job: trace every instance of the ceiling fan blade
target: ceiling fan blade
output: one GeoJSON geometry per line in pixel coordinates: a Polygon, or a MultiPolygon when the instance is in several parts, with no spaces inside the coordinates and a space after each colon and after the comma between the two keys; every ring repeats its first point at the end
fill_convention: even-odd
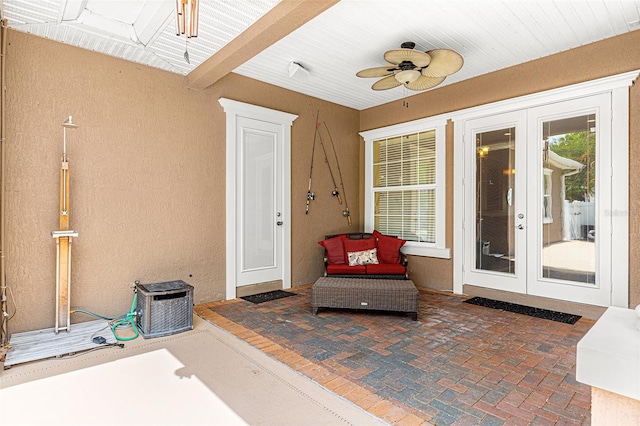
{"type": "Polygon", "coordinates": [[[411,83],[405,84],[405,87],[411,90],[421,91],[429,89],[434,87],[440,84],[444,81],[446,77],[426,77],[422,74],[417,80],[411,83]]]}
{"type": "Polygon", "coordinates": [[[377,91],[390,89],[398,86],[402,84],[400,82],[396,80],[395,76],[392,75],[387,77],[383,78],[372,85],[372,89],[377,91]]]}
{"type": "Polygon", "coordinates": [[[394,70],[398,69],[393,65],[389,64],[388,66],[384,66],[366,69],[358,72],[355,76],[366,78],[371,78],[378,77],[376,78],[387,76],[393,74],[394,70]]]}
{"type": "Polygon", "coordinates": [[[437,49],[426,52],[431,58],[431,62],[427,68],[422,69],[422,75],[426,77],[445,77],[459,71],[463,65],[464,61],[461,55],[452,50],[446,49],[437,49]]]}
{"type": "Polygon", "coordinates": [[[413,63],[417,68],[422,68],[428,65],[431,61],[431,56],[428,54],[417,50],[409,49],[396,49],[385,52],[384,59],[388,62],[392,64],[399,64],[404,61],[408,61],[413,63]]]}

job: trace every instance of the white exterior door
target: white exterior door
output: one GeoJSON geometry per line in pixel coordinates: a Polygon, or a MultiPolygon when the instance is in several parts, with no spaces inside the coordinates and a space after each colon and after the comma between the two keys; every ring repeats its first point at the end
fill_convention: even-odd
{"type": "Polygon", "coordinates": [[[237,201],[236,212],[237,216],[236,227],[237,245],[236,249],[237,269],[237,286],[241,286],[282,279],[283,208],[282,201],[282,161],[279,155],[282,151],[282,143],[281,126],[263,121],[239,117],[237,129],[237,201]]]}
{"type": "Polygon", "coordinates": [[[236,298],[236,287],[267,282],[282,281],[282,288],[291,288],[290,253],[291,227],[290,222],[290,176],[291,124],[298,116],[223,98],[219,100],[226,113],[227,140],[226,159],[226,299],[236,298]]]}
{"type": "Polygon", "coordinates": [[[611,202],[612,198],[611,175],[612,162],[611,117],[611,95],[607,93],[530,109],[528,120],[528,215],[532,220],[528,222],[527,233],[530,249],[528,275],[528,294],[608,307],[611,301],[611,235],[612,227],[611,202]]]}
{"type": "Polygon", "coordinates": [[[465,227],[465,282],[484,287],[521,293],[526,293],[527,250],[526,229],[527,220],[526,213],[526,111],[517,111],[508,113],[470,120],[465,123],[464,140],[467,162],[465,182],[465,196],[466,202],[465,227]]]}
{"type": "Polygon", "coordinates": [[[611,93],[605,93],[572,100],[467,120],[464,126],[465,166],[464,258],[463,283],[494,289],[600,306],[610,306],[612,302],[612,185],[613,145],[612,140],[611,93]]]}

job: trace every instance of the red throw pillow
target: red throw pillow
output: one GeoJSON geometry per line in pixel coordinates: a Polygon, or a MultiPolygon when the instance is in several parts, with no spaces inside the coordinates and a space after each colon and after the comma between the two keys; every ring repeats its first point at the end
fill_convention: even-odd
{"type": "MultiPolygon", "coordinates": [[[[347,237],[343,240],[345,255],[347,260],[349,255],[345,253],[354,252],[356,252],[368,250],[376,248],[376,242],[375,238],[358,239],[354,240],[351,239],[347,237]]],[[[345,259],[345,263],[349,263],[346,261],[345,259]]]]}
{"type": "Polygon", "coordinates": [[[377,251],[378,259],[380,264],[388,264],[399,263],[401,259],[400,249],[406,242],[406,240],[394,237],[387,236],[375,230],[372,232],[377,241],[377,251]]]}
{"type": "Polygon", "coordinates": [[[342,234],[319,242],[317,243],[324,247],[326,251],[327,261],[328,264],[345,264],[345,257],[346,257],[344,249],[343,240],[347,238],[346,234],[342,234]]]}

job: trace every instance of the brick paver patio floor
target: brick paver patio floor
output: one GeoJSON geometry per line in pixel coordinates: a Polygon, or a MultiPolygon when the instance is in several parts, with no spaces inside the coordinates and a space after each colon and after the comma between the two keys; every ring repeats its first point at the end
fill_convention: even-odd
{"type": "Polygon", "coordinates": [[[583,319],[572,325],[463,303],[465,298],[441,292],[421,290],[418,321],[412,321],[408,315],[322,309],[315,317],[311,312],[311,285],[291,289],[297,296],[256,304],[239,299],[195,306],[197,314],[230,332],[391,424],[480,425],[522,424],[549,425],[590,424],[590,387],[575,380],[576,344],[595,322],[583,319]]]}

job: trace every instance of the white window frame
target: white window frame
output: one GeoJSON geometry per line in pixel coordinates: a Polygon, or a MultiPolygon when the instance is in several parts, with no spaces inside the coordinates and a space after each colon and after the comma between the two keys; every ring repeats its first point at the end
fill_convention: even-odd
{"type": "Polygon", "coordinates": [[[397,137],[420,132],[435,130],[436,152],[436,174],[435,189],[436,211],[436,228],[435,243],[408,241],[402,248],[403,253],[410,255],[444,258],[449,259],[451,255],[451,250],[445,246],[446,234],[446,134],[447,119],[443,116],[436,116],[359,133],[365,141],[365,186],[364,227],[365,232],[372,232],[374,228],[374,202],[375,198],[373,184],[373,142],[377,140],[397,137]]]}

